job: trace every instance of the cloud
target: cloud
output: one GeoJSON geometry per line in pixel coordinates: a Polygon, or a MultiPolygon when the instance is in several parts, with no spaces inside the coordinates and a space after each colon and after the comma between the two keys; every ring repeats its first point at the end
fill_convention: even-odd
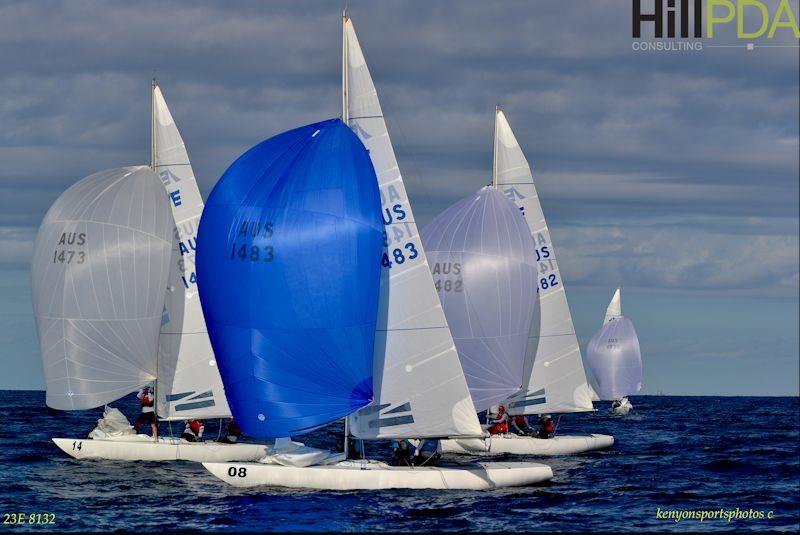
{"type": "MultiPolygon", "coordinates": [[[[566,276],[577,284],[636,284],[658,288],[780,293],[797,284],[798,151],[798,56],[793,49],[707,49],[700,53],[639,53],[631,51],[629,4],[615,0],[569,3],[516,1],[491,3],[476,1],[459,2],[459,8],[427,2],[351,2],[350,9],[376,83],[417,218],[421,223],[490,180],[494,104],[501,103],[535,170],[537,183],[566,276]],[[744,238],[725,229],[740,228],[744,238]]],[[[156,74],[184,137],[202,190],[207,193],[230,162],[250,146],[278,132],[340,113],[340,4],[315,2],[237,2],[234,7],[216,2],[16,2],[0,4],[0,61],[5,67],[0,87],[0,220],[3,266],[25,266],[29,261],[32,237],[47,208],[66,187],[96,170],[149,161],[149,79],[156,74]]]]}

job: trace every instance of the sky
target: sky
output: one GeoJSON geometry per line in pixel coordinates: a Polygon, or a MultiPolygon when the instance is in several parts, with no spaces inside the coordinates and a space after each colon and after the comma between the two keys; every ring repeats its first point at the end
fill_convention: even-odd
{"type": "MultiPolygon", "coordinates": [[[[491,181],[494,106],[501,105],[532,166],[582,347],[600,324],[615,287],[623,286],[623,311],[635,323],[643,351],[645,393],[688,395],[798,395],[800,388],[798,227],[800,214],[798,42],[788,29],[779,29],[768,47],[705,47],[699,51],[633,51],[629,0],[546,1],[349,1],[349,10],[376,84],[405,183],[420,227],[446,207],[491,181]]],[[[156,76],[186,143],[202,193],[206,195],[230,163],[251,146],[282,131],[341,114],[341,1],[194,2],[74,2],[0,2],[0,306],[0,389],[44,389],[30,295],[30,263],[35,234],[47,208],[70,184],[98,170],[149,162],[150,78],[156,76]]],[[[703,44],[744,44],[732,35],[734,24],[703,44]]],[[[653,42],[651,30],[644,28],[644,40],[653,42]]],[[[772,14],[779,1],[765,1],[772,14]]],[[[798,0],[790,0],[798,21],[798,0]]]]}

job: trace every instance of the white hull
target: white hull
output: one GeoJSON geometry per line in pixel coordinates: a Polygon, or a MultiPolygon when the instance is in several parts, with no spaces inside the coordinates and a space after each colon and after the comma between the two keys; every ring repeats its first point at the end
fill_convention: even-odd
{"type": "Polygon", "coordinates": [[[480,439],[454,439],[441,441],[442,448],[444,453],[483,455],[501,455],[505,454],[551,456],[578,454],[603,449],[610,448],[614,442],[614,438],[608,435],[593,434],[582,436],[557,436],[547,439],[510,435],[497,435],[480,439]]]}
{"type": "Polygon", "coordinates": [[[553,476],[551,468],[543,464],[523,462],[515,463],[470,463],[459,465],[432,467],[396,467],[374,461],[344,461],[333,465],[297,467],[251,463],[202,463],[212,474],[229,484],[239,487],[268,486],[323,490],[433,489],[459,489],[482,490],[502,487],[523,486],[549,481],[553,476]]]}
{"type": "Polygon", "coordinates": [[[130,435],[123,437],[108,439],[52,438],[53,442],[64,452],[76,459],[98,459],[128,461],[174,461],[179,460],[199,462],[254,461],[265,456],[266,446],[258,444],[227,444],[216,442],[201,442],[191,443],[182,439],[162,438],[156,443],[148,435],[130,435]]]}

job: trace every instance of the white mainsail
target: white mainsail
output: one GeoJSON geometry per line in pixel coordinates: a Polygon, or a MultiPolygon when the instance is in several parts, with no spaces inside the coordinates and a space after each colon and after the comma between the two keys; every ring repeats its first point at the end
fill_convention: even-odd
{"type": "Polygon", "coordinates": [[[345,16],[343,26],[343,119],[357,134],[369,151],[381,190],[385,231],[385,247],[374,356],[374,402],[351,416],[351,432],[361,439],[414,437],[476,436],[482,433],[448,325],[436,291],[385,123],[376,91],[351,21],[345,16]]]}
{"type": "Polygon", "coordinates": [[[127,395],[155,379],[157,346],[169,269],[173,226],[161,182],[148,166],[112,169],[93,174],[72,185],[55,202],[46,214],[36,238],[32,268],[33,305],[41,348],[47,392],[46,405],[59,410],[78,410],[98,407],[127,395]]]}
{"type": "Polygon", "coordinates": [[[525,383],[522,390],[510,398],[509,411],[513,414],[529,414],[577,412],[593,410],[590,388],[588,384],[555,252],[534,183],[530,167],[502,111],[498,109],[496,113],[493,184],[518,205],[528,223],[535,243],[538,266],[538,292],[540,321],[534,323],[529,344],[525,383]]]}
{"type": "Polygon", "coordinates": [[[606,313],[604,319],[604,324],[622,315],[621,306],[621,297],[620,288],[617,288],[607,308],[606,313]]]}
{"type": "Polygon", "coordinates": [[[212,418],[230,417],[230,411],[207,331],[196,284],[195,265],[196,235],[204,206],[184,143],[158,85],[153,82],[153,160],[152,165],[164,186],[175,223],[173,250],[169,282],[167,288],[163,321],[159,343],[158,368],[158,414],[163,419],[212,418]]]}

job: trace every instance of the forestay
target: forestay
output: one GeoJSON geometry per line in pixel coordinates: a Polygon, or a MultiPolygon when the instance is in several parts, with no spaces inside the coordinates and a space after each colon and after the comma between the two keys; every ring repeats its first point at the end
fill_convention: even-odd
{"type": "Polygon", "coordinates": [[[198,234],[197,267],[199,290],[209,332],[231,408],[239,426],[248,435],[265,438],[292,436],[307,432],[347,415],[372,401],[372,362],[378,301],[381,251],[380,193],[368,153],[355,134],[338,119],[301,127],[270,138],[246,152],[228,168],[209,196],[198,234]]]}
{"type": "Polygon", "coordinates": [[[619,288],[607,309],[603,327],[594,334],[590,340],[587,351],[588,362],[597,385],[598,396],[604,400],[615,400],[637,393],[642,388],[642,364],[640,348],[637,335],[632,322],[626,317],[622,315],[619,288]]]}
{"type": "Polygon", "coordinates": [[[581,358],[580,351],[554,249],[528,163],[502,111],[496,112],[494,179],[495,186],[516,203],[524,215],[535,243],[535,253],[538,264],[538,286],[540,321],[535,320],[528,347],[526,378],[523,389],[509,401],[511,414],[528,414],[554,412],[560,413],[592,410],[591,396],[581,358]]]}
{"type": "Polygon", "coordinates": [[[223,386],[209,339],[197,290],[195,266],[196,236],[203,207],[203,203],[184,143],[159,87],[153,83],[153,165],[167,192],[168,200],[175,222],[170,276],[166,294],[165,308],[159,343],[158,372],[158,413],[162,419],[221,418],[230,416],[223,386]]]}
{"type": "Polygon", "coordinates": [[[351,21],[345,17],[343,31],[343,116],[368,149],[376,172],[382,200],[384,248],[380,289],[380,301],[374,352],[374,403],[353,416],[351,430],[356,437],[367,439],[374,438],[479,435],[481,430],[448,325],[436,291],[386,126],[376,91],[351,21]]]}
{"type": "Polygon", "coordinates": [[[448,208],[423,229],[422,236],[434,279],[458,352],[476,411],[482,411],[502,402],[521,388],[527,344],[531,329],[536,299],[537,265],[534,246],[528,226],[515,204],[493,187],[485,187],[448,208]]]}
{"type": "Polygon", "coordinates": [[[155,378],[158,338],[169,271],[173,224],[160,180],[149,167],[126,167],[96,173],[81,180],[65,191],[50,208],[41,225],[35,242],[32,269],[33,303],[45,374],[47,406],[61,410],[80,410],[102,406],[138,389],[155,378]]]}

